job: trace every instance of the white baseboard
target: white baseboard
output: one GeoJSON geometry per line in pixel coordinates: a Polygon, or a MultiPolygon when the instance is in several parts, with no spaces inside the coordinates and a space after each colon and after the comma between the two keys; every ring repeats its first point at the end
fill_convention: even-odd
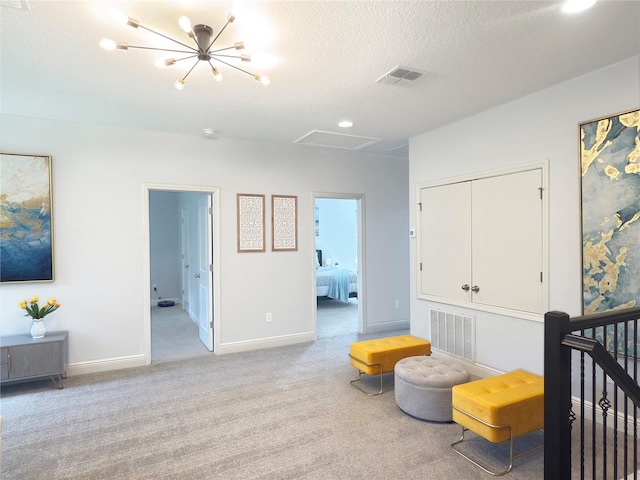
{"type": "Polygon", "coordinates": [[[76,363],[67,365],[66,374],[70,376],[108,371],[122,369],[145,366],[145,355],[141,354],[139,355],[135,355],[108,359],[95,361],[76,363]]]}
{"type": "Polygon", "coordinates": [[[472,377],[485,378],[507,373],[488,366],[476,363],[472,363],[442,351],[432,349],[432,356],[436,358],[448,358],[457,361],[466,367],[472,377]]]}
{"type": "Polygon", "coordinates": [[[410,320],[402,320],[398,321],[364,325],[364,334],[376,333],[380,333],[398,330],[408,330],[410,327],[410,320]]]}
{"type": "Polygon", "coordinates": [[[304,332],[304,333],[289,335],[237,342],[232,342],[220,344],[217,354],[237,353],[247,351],[284,346],[307,342],[314,342],[314,337],[313,332],[304,332]]]}
{"type": "MultiPolygon", "coordinates": [[[[587,401],[584,402],[585,414],[585,418],[591,420],[593,416],[594,403],[587,401]]],[[[625,417],[623,412],[619,411],[617,414],[617,426],[619,431],[623,431],[625,424],[625,417]]],[[[580,398],[572,396],[571,400],[572,402],[572,410],[577,416],[580,412],[580,398]]],[[[596,404],[595,407],[596,412],[595,417],[598,424],[603,424],[603,411],[601,407],[596,404]]],[[[610,409],[607,413],[607,422],[614,422],[614,410],[610,409]]],[[[626,422],[629,429],[633,429],[633,415],[628,415],[626,422]]],[[[638,421],[638,425],[640,428],[640,418],[638,421]]],[[[610,428],[612,423],[607,423],[610,428]]]]}

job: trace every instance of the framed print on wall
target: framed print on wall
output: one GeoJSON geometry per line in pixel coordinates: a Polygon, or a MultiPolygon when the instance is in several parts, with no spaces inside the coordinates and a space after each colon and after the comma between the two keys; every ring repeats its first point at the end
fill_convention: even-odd
{"type": "Polygon", "coordinates": [[[265,252],[265,231],[264,227],[265,221],[265,195],[257,194],[237,194],[238,236],[238,252],[265,252]]]}
{"type": "Polygon", "coordinates": [[[51,157],[44,155],[29,155],[0,153],[0,283],[23,282],[45,282],[54,280],[53,227],[52,212],[52,186],[51,157]]]}
{"type": "Polygon", "coordinates": [[[272,251],[295,251],[298,249],[297,244],[297,196],[281,195],[272,195],[272,251]]]}
{"type": "Polygon", "coordinates": [[[640,297],[640,108],[579,124],[580,142],[581,196],[583,313],[588,314],[635,307],[640,297]]]}

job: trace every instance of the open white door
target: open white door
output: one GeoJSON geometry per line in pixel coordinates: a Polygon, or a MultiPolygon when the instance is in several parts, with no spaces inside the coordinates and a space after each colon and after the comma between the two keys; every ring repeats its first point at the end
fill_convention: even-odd
{"type": "Polygon", "coordinates": [[[212,262],[213,244],[213,194],[203,195],[198,201],[198,234],[199,256],[198,266],[194,275],[198,282],[199,296],[198,320],[199,328],[199,337],[209,351],[213,351],[213,291],[213,266],[212,262]]]}
{"type": "Polygon", "coordinates": [[[191,303],[191,281],[190,266],[191,260],[190,247],[190,233],[189,206],[182,207],[181,218],[181,246],[182,250],[181,254],[182,258],[182,302],[183,308],[189,315],[192,311],[191,303]]]}

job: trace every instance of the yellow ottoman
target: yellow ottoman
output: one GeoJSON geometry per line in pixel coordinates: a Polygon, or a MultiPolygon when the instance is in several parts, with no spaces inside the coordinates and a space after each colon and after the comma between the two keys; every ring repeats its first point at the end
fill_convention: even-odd
{"type": "Polygon", "coordinates": [[[520,369],[508,373],[455,386],[452,389],[452,409],[453,421],[462,426],[462,437],[451,445],[455,451],[487,472],[496,475],[502,475],[510,471],[513,465],[513,459],[539,449],[542,445],[513,457],[513,438],[544,428],[544,378],[520,369]],[[465,430],[470,430],[495,444],[510,441],[510,464],[504,472],[492,472],[458,450],[455,446],[463,441],[465,430]]]}
{"type": "Polygon", "coordinates": [[[350,363],[359,370],[358,378],[350,382],[353,386],[370,395],[377,395],[383,393],[383,374],[393,372],[396,363],[400,360],[407,357],[431,354],[431,345],[429,341],[410,335],[397,336],[375,339],[351,343],[350,349],[350,363]],[[362,374],[373,375],[378,375],[380,379],[380,388],[379,392],[370,393],[358,384],[362,378],[362,374]]]}

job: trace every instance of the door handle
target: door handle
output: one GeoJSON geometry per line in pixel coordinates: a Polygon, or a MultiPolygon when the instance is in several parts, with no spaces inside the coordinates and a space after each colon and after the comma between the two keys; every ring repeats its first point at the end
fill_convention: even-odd
{"type": "Polygon", "coordinates": [[[195,274],[194,277],[196,278],[200,278],[200,274],[195,274]]]}
{"type": "Polygon", "coordinates": [[[471,288],[472,292],[476,293],[479,292],[480,288],[476,285],[471,288]]]}
{"type": "Polygon", "coordinates": [[[461,288],[465,291],[469,291],[470,290],[470,286],[467,284],[463,284],[461,288]]]}

